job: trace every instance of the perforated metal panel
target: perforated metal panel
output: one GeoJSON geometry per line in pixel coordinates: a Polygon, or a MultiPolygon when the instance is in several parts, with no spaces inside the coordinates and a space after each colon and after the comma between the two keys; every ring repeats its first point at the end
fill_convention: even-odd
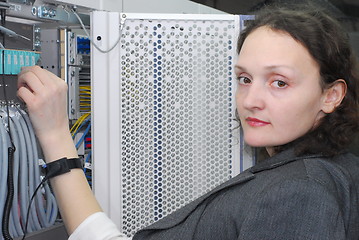
{"type": "MultiPolygon", "coordinates": [[[[120,194],[121,221],[117,223],[123,232],[129,235],[153,222],[158,220],[193,200],[238,173],[243,159],[237,126],[235,120],[235,79],[233,71],[236,43],[239,30],[239,21],[236,16],[206,15],[156,15],[123,14],[126,18],[119,44],[119,62],[120,66],[119,87],[119,142],[119,157],[110,161],[119,161],[118,175],[120,174],[118,190],[120,194]]],[[[109,213],[115,203],[110,201],[109,213]]]]}
{"type": "Polygon", "coordinates": [[[232,93],[233,95],[232,70],[235,27],[233,21],[158,19],[127,19],[122,33],[120,54],[121,68],[121,146],[123,210],[123,232],[132,233],[139,228],[159,219],[201,195],[220,183],[229,179],[232,174],[232,132],[234,127],[232,93]]]}

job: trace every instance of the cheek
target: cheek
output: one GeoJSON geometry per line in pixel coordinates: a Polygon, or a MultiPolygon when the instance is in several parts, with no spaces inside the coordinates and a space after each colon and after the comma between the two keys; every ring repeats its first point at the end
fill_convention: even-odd
{"type": "Polygon", "coordinates": [[[284,133],[297,135],[304,134],[308,131],[311,130],[316,123],[320,112],[318,101],[307,102],[302,104],[298,104],[298,102],[281,107],[277,108],[271,112],[271,116],[275,118],[275,122],[272,122],[278,130],[284,133]]]}

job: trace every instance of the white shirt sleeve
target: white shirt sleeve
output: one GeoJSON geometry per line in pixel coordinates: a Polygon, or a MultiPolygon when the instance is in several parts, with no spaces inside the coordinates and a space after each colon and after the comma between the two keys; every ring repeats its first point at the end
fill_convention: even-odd
{"type": "Polygon", "coordinates": [[[116,225],[109,219],[105,213],[101,212],[98,212],[91,215],[84,220],[75,230],[70,236],[67,240],[130,240],[133,239],[128,237],[119,231],[116,225]]]}

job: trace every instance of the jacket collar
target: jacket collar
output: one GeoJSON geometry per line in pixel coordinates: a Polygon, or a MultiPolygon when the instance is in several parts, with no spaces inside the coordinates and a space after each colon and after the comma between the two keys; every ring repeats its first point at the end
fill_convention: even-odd
{"type": "Polygon", "coordinates": [[[258,163],[256,165],[249,169],[250,172],[254,174],[263,171],[279,167],[288,163],[303,159],[315,158],[320,157],[325,157],[321,154],[314,154],[299,156],[299,157],[295,155],[294,149],[290,148],[290,149],[284,151],[277,154],[258,163]]]}

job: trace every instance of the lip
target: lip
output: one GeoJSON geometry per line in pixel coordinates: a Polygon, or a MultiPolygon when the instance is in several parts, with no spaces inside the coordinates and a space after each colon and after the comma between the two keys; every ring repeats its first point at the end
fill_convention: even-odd
{"type": "Polygon", "coordinates": [[[248,124],[249,125],[253,127],[258,127],[265,126],[271,123],[264,121],[263,121],[259,119],[255,118],[248,117],[245,119],[248,124]]]}

